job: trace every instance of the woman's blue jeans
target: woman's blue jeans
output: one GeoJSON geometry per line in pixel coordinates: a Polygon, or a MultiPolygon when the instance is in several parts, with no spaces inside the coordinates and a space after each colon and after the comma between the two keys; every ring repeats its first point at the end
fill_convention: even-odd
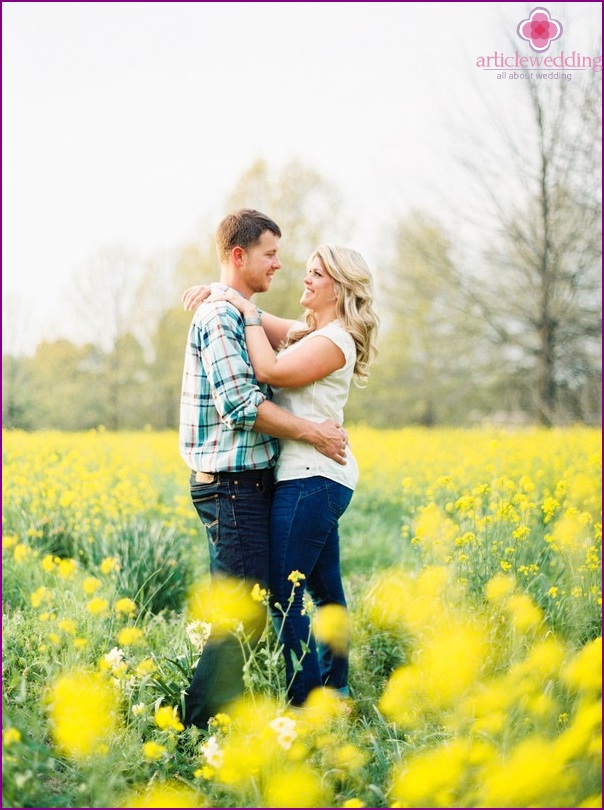
{"type": "Polygon", "coordinates": [[[340,568],[338,521],[350,502],[353,493],[351,489],[321,476],[279,482],[275,488],[271,513],[270,536],[270,586],[273,620],[284,647],[285,665],[289,699],[293,705],[302,705],[313,688],[327,685],[347,695],[348,655],[339,650],[337,655],[327,644],[316,643],[310,631],[310,620],[304,609],[303,600],[306,589],[318,607],[330,604],[346,606],[340,568]],[[295,570],[306,576],[296,587],[288,577],[295,570]],[[295,672],[292,653],[301,664],[299,671],[295,672]],[[303,645],[308,645],[308,652],[304,651],[303,645]]]}

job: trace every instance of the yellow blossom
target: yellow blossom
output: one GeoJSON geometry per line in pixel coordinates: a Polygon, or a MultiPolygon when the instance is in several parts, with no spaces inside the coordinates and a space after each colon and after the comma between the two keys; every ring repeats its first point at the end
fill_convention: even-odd
{"type": "Polygon", "coordinates": [[[102,561],[99,567],[102,574],[107,574],[119,568],[119,560],[115,557],[105,557],[102,561]]]}
{"type": "Polygon", "coordinates": [[[120,645],[125,646],[134,645],[140,643],[143,637],[143,632],[140,628],[134,627],[126,627],[119,631],[117,638],[120,645]]]}
{"type": "Polygon", "coordinates": [[[9,535],[2,535],[2,547],[6,549],[12,548],[18,541],[18,536],[13,534],[9,535]]]}
{"type": "MultiPolygon", "coordinates": [[[[159,783],[155,782],[145,790],[125,797],[118,807],[125,808],[198,808],[207,806],[201,795],[189,788],[175,782],[159,783]]],[[[152,760],[158,757],[151,757],[152,760]]]]}
{"type": "Polygon", "coordinates": [[[154,741],[149,741],[143,744],[143,755],[146,760],[155,761],[162,759],[167,752],[165,747],[154,741]]]}
{"type": "Polygon", "coordinates": [[[257,602],[261,603],[265,601],[267,597],[267,589],[261,588],[259,584],[255,583],[252,589],[252,599],[257,602]]]}
{"type": "Polygon", "coordinates": [[[329,806],[327,793],[320,777],[306,765],[301,764],[291,764],[278,771],[273,771],[269,773],[265,788],[265,806],[271,808],[301,808],[324,807],[329,806]]]}
{"type": "Polygon", "coordinates": [[[242,582],[227,578],[222,578],[199,584],[192,589],[189,599],[189,610],[193,619],[211,623],[213,637],[224,635],[234,630],[241,624],[246,633],[260,632],[264,624],[265,618],[265,612],[263,607],[253,600],[250,592],[246,590],[242,582]]]}
{"type": "Polygon", "coordinates": [[[563,679],[571,686],[581,691],[589,691],[598,692],[602,686],[602,640],[601,636],[586,644],[563,669],[563,679]]]}
{"type": "Polygon", "coordinates": [[[3,746],[6,748],[11,747],[10,746],[20,742],[22,738],[21,733],[17,729],[13,727],[9,727],[3,731],[3,746]]]}
{"type": "Polygon", "coordinates": [[[144,677],[151,674],[157,670],[157,666],[153,660],[149,658],[145,658],[139,662],[136,668],[136,674],[140,677],[144,677]]]}
{"type": "Polygon", "coordinates": [[[76,671],[60,676],[52,688],[48,698],[52,732],[57,745],[66,755],[79,759],[95,753],[100,745],[117,729],[118,698],[113,686],[105,681],[100,674],[86,671],[76,671]]]}
{"type": "Polygon", "coordinates": [[[173,730],[179,732],[185,729],[179,718],[176,707],[160,706],[155,713],[154,722],[161,730],[173,730]]]}
{"type": "Polygon", "coordinates": [[[336,604],[327,604],[318,609],[313,619],[313,632],[317,640],[329,646],[336,655],[345,655],[348,651],[350,640],[350,620],[348,612],[344,606],[336,604]]]}
{"type": "Polygon", "coordinates": [[[115,602],[114,608],[117,613],[124,613],[130,615],[134,614],[136,611],[136,603],[132,599],[128,598],[121,598],[115,602]]]}
{"type": "Polygon", "coordinates": [[[56,563],[55,558],[49,554],[44,556],[40,562],[42,569],[47,572],[52,572],[56,567],[56,563]]]}
{"type": "Polygon", "coordinates": [[[19,544],[15,546],[13,553],[14,558],[17,563],[23,562],[32,552],[30,548],[23,543],[19,543],[19,544]]]}
{"type": "Polygon", "coordinates": [[[89,595],[93,594],[97,590],[101,587],[102,583],[98,578],[92,577],[86,577],[82,583],[82,587],[85,593],[89,595]]]}
{"type": "Polygon", "coordinates": [[[76,635],[76,625],[74,621],[70,619],[64,619],[59,621],[59,628],[64,632],[70,635],[76,635]]]}
{"type": "Polygon", "coordinates": [[[42,603],[46,603],[51,601],[53,595],[51,591],[44,586],[41,586],[31,593],[30,598],[31,603],[34,608],[39,607],[42,603]]]}
{"type": "Polygon", "coordinates": [[[62,578],[67,579],[71,579],[77,569],[78,565],[76,560],[69,558],[71,559],[61,559],[57,566],[58,573],[62,578]]]}
{"type": "Polygon", "coordinates": [[[109,605],[108,601],[105,598],[95,597],[87,603],[87,607],[88,611],[94,615],[98,615],[107,612],[109,605]]]}

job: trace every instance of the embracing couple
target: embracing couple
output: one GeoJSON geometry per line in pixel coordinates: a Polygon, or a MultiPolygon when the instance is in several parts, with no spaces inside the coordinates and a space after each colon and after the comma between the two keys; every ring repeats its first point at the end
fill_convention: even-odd
{"type": "MultiPolygon", "coordinates": [[[[220,284],[189,288],[183,297],[185,308],[196,309],[188,335],[182,387],[179,443],[181,455],[191,469],[191,497],[208,536],[211,578],[234,577],[251,589],[255,583],[269,590],[273,616],[281,631],[290,704],[301,707],[312,690],[325,685],[348,695],[348,652],[314,640],[303,602],[306,590],[317,606],[346,605],[340,570],[338,521],[349,504],[358,479],[358,467],[348,445],[342,414],[353,376],[364,381],[374,349],[377,320],[374,308],[371,274],[363,258],[355,250],[324,244],[314,250],[307,263],[301,302],[305,310],[305,322],[286,320],[258,309],[251,299],[255,293],[267,291],[280,265],[278,251],[281,232],[276,223],[256,210],[243,209],[226,216],[216,231],[216,245],[221,267],[220,284]]],[[[242,692],[242,650],[236,638],[210,638],[201,655],[185,698],[185,724],[206,728],[209,718],[242,692]]]]}

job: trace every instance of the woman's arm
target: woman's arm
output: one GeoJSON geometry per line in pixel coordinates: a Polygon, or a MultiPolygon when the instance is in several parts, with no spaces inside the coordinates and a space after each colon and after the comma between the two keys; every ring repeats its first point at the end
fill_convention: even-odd
{"type": "Polygon", "coordinates": [[[345,357],[343,351],[328,338],[321,336],[314,337],[292,352],[276,356],[267,334],[263,328],[265,315],[260,319],[256,306],[250,301],[232,291],[220,292],[216,290],[212,294],[211,300],[227,300],[244,315],[246,344],[257,381],[280,387],[297,387],[309,384],[324,377],[345,365],[345,357]]]}
{"type": "MultiPolygon", "coordinates": [[[[262,310],[262,325],[267,335],[269,341],[273,349],[277,349],[285,339],[290,329],[296,321],[282,318],[262,310]]],[[[182,300],[185,311],[190,311],[194,310],[212,294],[213,290],[211,286],[207,285],[195,285],[186,289],[182,296],[182,300]]]]}

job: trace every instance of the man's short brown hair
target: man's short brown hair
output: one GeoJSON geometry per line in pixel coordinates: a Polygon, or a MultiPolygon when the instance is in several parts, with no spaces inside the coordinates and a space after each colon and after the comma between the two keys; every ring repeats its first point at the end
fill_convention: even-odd
{"type": "Polygon", "coordinates": [[[281,232],[279,226],[267,216],[253,209],[240,209],[226,216],[220,223],[216,231],[216,245],[220,261],[226,260],[234,247],[240,247],[246,249],[258,242],[265,231],[271,231],[276,237],[281,237],[281,232]]]}

